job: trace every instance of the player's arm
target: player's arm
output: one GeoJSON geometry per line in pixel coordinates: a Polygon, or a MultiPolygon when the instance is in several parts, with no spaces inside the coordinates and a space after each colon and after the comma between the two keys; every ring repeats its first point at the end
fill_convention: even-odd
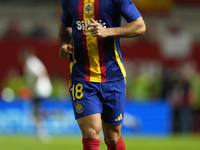
{"type": "Polygon", "coordinates": [[[108,28],[107,30],[109,38],[110,37],[123,37],[127,38],[139,36],[144,34],[146,30],[146,26],[142,17],[140,17],[134,21],[131,22],[123,26],[115,28],[108,28]]]}
{"type": "Polygon", "coordinates": [[[59,29],[58,39],[59,43],[59,57],[63,58],[64,59],[68,58],[71,53],[72,53],[71,50],[73,48],[71,44],[68,43],[71,41],[72,37],[72,30],[71,26],[68,26],[63,23],[61,23],[59,29]]]}
{"type": "Polygon", "coordinates": [[[90,29],[91,34],[95,37],[103,37],[101,38],[110,37],[118,37],[127,38],[139,36],[144,34],[146,30],[146,27],[144,21],[142,17],[140,17],[135,20],[123,26],[119,27],[108,28],[104,28],[103,26],[92,19],[91,20],[92,24],[91,22],[88,26],[89,27],[87,28],[92,27],[92,29],[90,29]]]}

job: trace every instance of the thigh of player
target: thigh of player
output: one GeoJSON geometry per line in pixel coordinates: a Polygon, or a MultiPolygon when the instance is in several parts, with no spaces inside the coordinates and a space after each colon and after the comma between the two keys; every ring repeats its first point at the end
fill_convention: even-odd
{"type": "Polygon", "coordinates": [[[103,102],[103,106],[102,121],[103,119],[102,125],[104,134],[104,138],[106,141],[107,142],[111,144],[114,144],[120,139],[121,135],[121,126],[123,121],[125,104],[126,98],[125,86],[125,82],[122,78],[122,80],[114,81],[115,82],[104,83],[104,86],[102,86],[103,102]]]}
{"type": "Polygon", "coordinates": [[[99,92],[100,83],[94,83],[82,81],[71,81],[69,90],[70,92],[75,118],[76,119],[81,130],[83,135],[83,138],[90,138],[95,139],[100,138],[101,126],[101,114],[103,109],[102,105],[102,101],[100,99],[101,94],[99,92]]]}

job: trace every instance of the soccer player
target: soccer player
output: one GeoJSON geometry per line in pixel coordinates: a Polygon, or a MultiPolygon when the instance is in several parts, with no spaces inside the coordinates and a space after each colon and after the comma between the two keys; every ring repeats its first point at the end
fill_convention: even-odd
{"type": "Polygon", "coordinates": [[[123,121],[126,96],[125,93],[125,80],[126,74],[122,59],[120,45],[120,37],[124,37],[128,38],[143,35],[146,29],[145,24],[141,15],[131,0],[61,0],[61,3],[63,11],[61,19],[61,24],[59,30],[59,56],[65,59],[70,56],[70,70],[71,74],[70,79],[70,87],[69,89],[73,105],[75,117],[82,133],[83,150],[99,150],[101,126],[103,130],[104,138],[108,150],[125,150],[125,145],[122,139],[121,132],[121,126],[123,121]],[[121,15],[127,20],[127,24],[121,27],[121,15]],[[69,43],[72,39],[72,45],[69,43]]]}
{"type": "Polygon", "coordinates": [[[20,51],[19,55],[19,59],[23,65],[23,74],[25,81],[26,86],[31,90],[32,94],[30,98],[32,100],[34,123],[37,135],[41,141],[46,142],[51,139],[44,125],[43,124],[43,119],[44,119],[42,114],[41,105],[42,101],[50,96],[52,92],[52,84],[46,68],[42,61],[37,57],[33,49],[31,48],[24,48],[20,51]]]}

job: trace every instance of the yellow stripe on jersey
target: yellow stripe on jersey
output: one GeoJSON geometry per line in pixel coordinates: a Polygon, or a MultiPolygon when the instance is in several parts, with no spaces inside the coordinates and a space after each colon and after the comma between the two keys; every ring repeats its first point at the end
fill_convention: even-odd
{"type": "Polygon", "coordinates": [[[117,61],[122,73],[125,78],[126,76],[126,72],[123,64],[119,56],[116,45],[116,37],[114,40],[114,45],[115,57],[117,61]]]}
{"type": "MultiPolygon", "coordinates": [[[[101,82],[101,74],[99,57],[99,53],[98,46],[97,37],[93,37],[91,34],[87,34],[88,32],[88,30],[85,30],[86,35],[86,39],[88,55],[90,66],[90,81],[93,82],[101,82]]],[[[89,22],[91,17],[92,18],[95,20],[94,11],[94,0],[90,0],[88,3],[88,0],[84,0],[84,7],[87,7],[85,6],[90,5],[90,8],[92,8],[93,13],[86,12],[83,12],[84,20],[85,22],[89,22]],[[89,13],[89,17],[88,15],[89,13]]],[[[85,11],[85,9],[83,10],[85,11]]]]}
{"type": "Polygon", "coordinates": [[[72,69],[74,64],[76,63],[76,59],[74,58],[75,50],[75,46],[73,41],[73,55],[72,53],[73,60],[70,64],[70,73],[72,73],[72,69]]]}

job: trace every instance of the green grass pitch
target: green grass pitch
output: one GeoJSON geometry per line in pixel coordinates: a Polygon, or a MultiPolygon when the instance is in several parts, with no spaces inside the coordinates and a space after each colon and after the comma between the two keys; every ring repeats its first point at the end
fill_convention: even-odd
{"type": "MultiPolygon", "coordinates": [[[[50,142],[46,143],[42,143],[41,141],[36,138],[32,136],[9,136],[5,135],[5,136],[1,135],[0,138],[0,150],[82,150],[81,137],[67,136],[69,137],[53,137],[50,142]]],[[[192,135],[194,136],[174,136],[165,138],[161,137],[148,138],[146,137],[128,137],[124,136],[123,138],[126,145],[126,150],[200,150],[200,135],[196,135],[196,136],[192,135]]],[[[102,141],[100,146],[100,150],[106,150],[106,147],[102,139],[102,141]]]]}

